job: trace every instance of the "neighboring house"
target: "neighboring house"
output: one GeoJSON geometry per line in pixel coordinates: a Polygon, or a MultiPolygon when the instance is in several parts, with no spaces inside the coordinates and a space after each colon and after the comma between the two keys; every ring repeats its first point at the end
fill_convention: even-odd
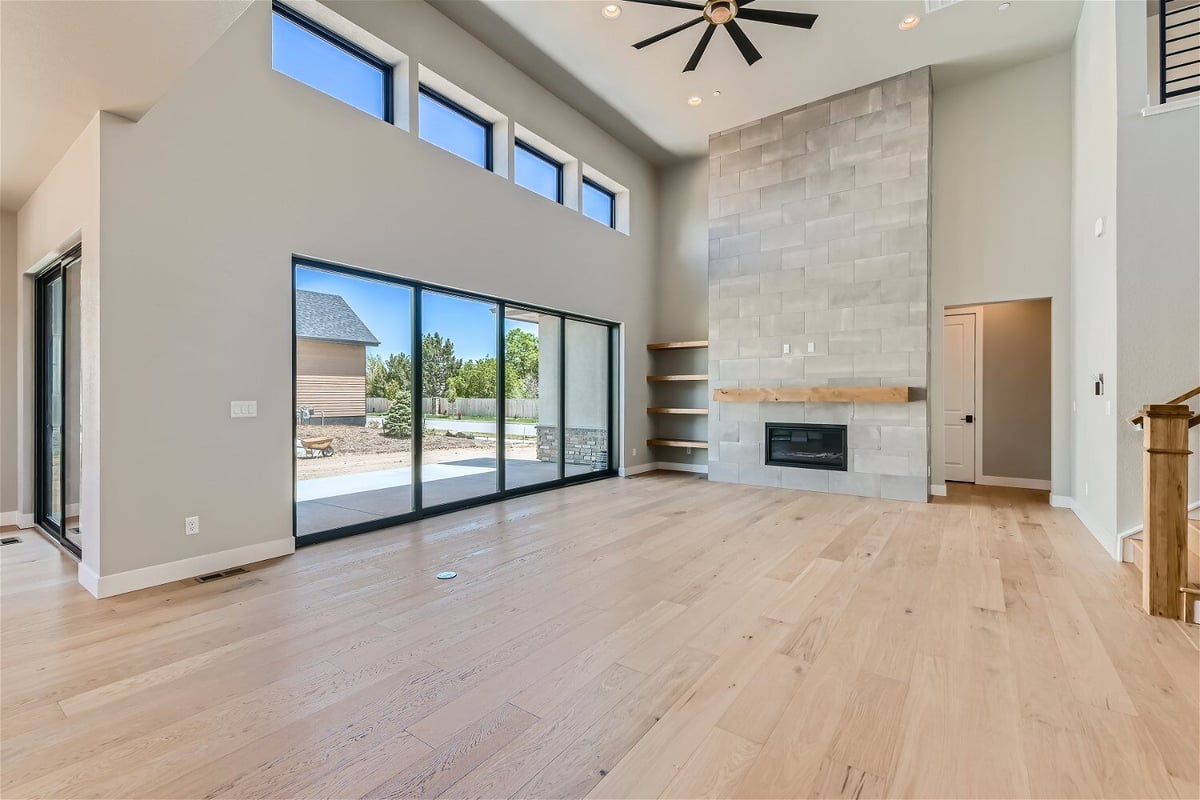
{"type": "Polygon", "coordinates": [[[296,406],[312,408],[312,422],[366,425],[366,347],[380,345],[379,341],[340,295],[297,290],[295,302],[296,367],[296,406]]]}

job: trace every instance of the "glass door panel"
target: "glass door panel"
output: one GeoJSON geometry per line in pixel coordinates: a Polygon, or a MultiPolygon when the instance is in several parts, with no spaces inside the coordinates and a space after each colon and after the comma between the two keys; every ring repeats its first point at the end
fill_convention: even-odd
{"type": "Polygon", "coordinates": [[[64,321],[63,316],[64,282],[63,271],[57,267],[52,274],[45,277],[39,287],[41,324],[40,329],[40,400],[39,415],[41,422],[40,462],[39,469],[41,474],[39,514],[42,523],[61,536],[64,511],[63,482],[64,469],[63,392],[64,321]]]}
{"type": "Polygon", "coordinates": [[[421,507],[428,508],[477,498],[498,493],[498,373],[497,350],[499,305],[492,303],[422,289],[421,296],[423,423],[421,474],[421,507]]]}
{"type": "Polygon", "coordinates": [[[610,352],[610,330],[608,326],[568,319],[565,325],[565,422],[563,434],[565,453],[565,472],[567,477],[609,470],[611,413],[610,352]]]}
{"type": "Polygon", "coordinates": [[[559,415],[562,320],[559,316],[505,305],[504,339],[505,357],[505,489],[514,489],[558,480],[562,476],[559,415]]]}
{"type": "Polygon", "coordinates": [[[412,320],[414,290],[404,285],[298,265],[295,271],[295,434],[294,439],[296,536],[371,526],[414,510],[414,415],[412,320]]]}

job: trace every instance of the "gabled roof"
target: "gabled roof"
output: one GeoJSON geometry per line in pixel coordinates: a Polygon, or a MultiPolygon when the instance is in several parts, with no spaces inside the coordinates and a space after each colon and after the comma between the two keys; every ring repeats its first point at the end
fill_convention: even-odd
{"type": "Polygon", "coordinates": [[[380,342],[340,295],[323,293],[306,290],[296,290],[295,304],[296,322],[296,337],[370,346],[378,346],[380,342]]]}

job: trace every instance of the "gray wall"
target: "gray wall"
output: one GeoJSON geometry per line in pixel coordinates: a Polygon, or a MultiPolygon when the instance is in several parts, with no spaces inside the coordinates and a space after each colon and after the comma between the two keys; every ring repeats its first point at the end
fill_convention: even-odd
{"type": "Polygon", "coordinates": [[[982,400],[980,424],[982,429],[982,468],[985,476],[1049,481],[1051,477],[1051,402],[1052,368],[1051,347],[1052,309],[1050,300],[1033,300],[982,305],[982,400]]]}
{"type": "MultiPolygon", "coordinates": [[[[1052,465],[1051,474],[1055,494],[1070,495],[1070,363],[1071,70],[1070,53],[1064,52],[993,73],[972,81],[939,88],[935,69],[932,169],[932,300],[935,317],[940,317],[945,307],[1036,298],[1052,299],[1052,465]]],[[[930,400],[931,420],[942,420],[942,326],[933,326],[930,400]]],[[[931,431],[933,484],[944,483],[943,426],[935,423],[931,431]]]]}
{"type": "Polygon", "coordinates": [[[617,233],[271,70],[269,4],[255,4],[140,122],[128,125],[112,118],[101,128],[103,235],[93,239],[103,258],[100,354],[104,443],[96,475],[103,475],[101,576],[289,537],[291,513],[291,253],[298,253],[623,322],[625,393],[624,442],[645,440],[645,344],[650,333],[657,198],[652,167],[424,4],[413,3],[400,18],[388,4],[334,3],[335,10],[627,187],[631,193],[631,236],[617,233]],[[257,399],[258,418],[230,420],[229,400],[257,399]],[[185,538],[181,525],[188,514],[202,516],[202,534],[185,538]],[[152,437],[112,436],[111,431],[152,430],[152,437]]]}
{"type": "MultiPolygon", "coordinates": [[[[660,213],[655,283],[656,302],[653,339],[657,341],[702,340],[708,336],[708,157],[699,157],[659,170],[660,213]]],[[[707,408],[711,394],[707,383],[673,382],[650,386],[651,405],[696,408],[707,408]]],[[[650,355],[651,371],[660,374],[698,374],[707,372],[707,357],[703,350],[689,351],[660,351],[650,355]]],[[[655,415],[651,420],[654,436],[707,441],[707,420],[701,416],[655,415]]],[[[709,455],[702,450],[687,451],[680,448],[656,448],[652,455],[657,462],[683,463],[706,467],[709,455]]]]}
{"type": "Polygon", "coordinates": [[[1115,547],[1117,415],[1112,404],[1114,396],[1096,397],[1092,390],[1094,377],[1102,372],[1111,388],[1121,379],[1117,369],[1116,224],[1116,166],[1117,162],[1116,117],[1115,8],[1113,3],[1084,3],[1073,49],[1073,136],[1071,310],[1071,394],[1074,410],[1072,421],[1072,498],[1076,512],[1106,547],[1115,547]],[[1103,219],[1106,230],[1099,236],[1095,235],[1095,220],[1103,219]]]}
{"type": "MultiPolygon", "coordinates": [[[[904,385],[925,389],[928,359],[928,230],[930,122],[930,75],[926,68],[780,114],[710,137],[709,377],[712,387],[764,387],[818,385],[904,385]]],[[[908,404],[710,403],[709,479],[924,501],[928,498],[928,430],[925,392],[908,404]],[[850,463],[847,473],[764,466],[764,422],[807,421],[848,425],[850,463]]]]}
{"type": "Polygon", "coordinates": [[[17,221],[15,212],[0,212],[0,514],[14,514],[17,510],[17,416],[16,412],[17,386],[17,312],[18,308],[17,243],[16,237],[17,221]]]}
{"type": "MultiPolygon", "coordinates": [[[[1147,403],[1160,403],[1200,384],[1200,108],[1194,107],[1155,116],[1142,116],[1146,100],[1145,75],[1147,40],[1139,3],[1116,3],[1117,236],[1116,240],[1117,356],[1120,378],[1113,398],[1117,408],[1117,531],[1124,531],[1142,524],[1142,434],[1120,421],[1147,403]]],[[[1200,498],[1200,429],[1192,429],[1190,464],[1191,499],[1200,498]]],[[[1200,410],[1200,401],[1192,401],[1193,410],[1200,410]]]]}

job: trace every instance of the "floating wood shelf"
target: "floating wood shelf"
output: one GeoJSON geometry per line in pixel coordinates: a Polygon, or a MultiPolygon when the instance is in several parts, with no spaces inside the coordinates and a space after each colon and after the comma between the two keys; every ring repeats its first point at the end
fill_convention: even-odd
{"type": "Polygon", "coordinates": [[[646,440],[648,445],[654,446],[684,448],[695,449],[708,449],[708,442],[704,440],[695,440],[665,439],[658,438],[646,440]]]}
{"type": "Polygon", "coordinates": [[[662,407],[649,407],[646,411],[651,414],[680,415],[708,415],[708,409],[700,408],[662,407]]]}
{"type": "Polygon", "coordinates": [[[810,387],[746,388],[714,389],[713,398],[720,402],[746,403],[795,402],[849,403],[857,402],[878,403],[908,403],[911,398],[910,387],[900,386],[814,386],[810,387]]]}
{"type": "Polygon", "coordinates": [[[666,350],[695,349],[708,348],[708,340],[697,340],[695,341],[684,341],[672,342],[652,343],[647,345],[647,350],[653,351],[666,350]]]}
{"type": "Polygon", "coordinates": [[[674,375],[651,375],[646,377],[648,382],[663,382],[686,381],[708,381],[708,374],[676,374],[674,375]]]}

